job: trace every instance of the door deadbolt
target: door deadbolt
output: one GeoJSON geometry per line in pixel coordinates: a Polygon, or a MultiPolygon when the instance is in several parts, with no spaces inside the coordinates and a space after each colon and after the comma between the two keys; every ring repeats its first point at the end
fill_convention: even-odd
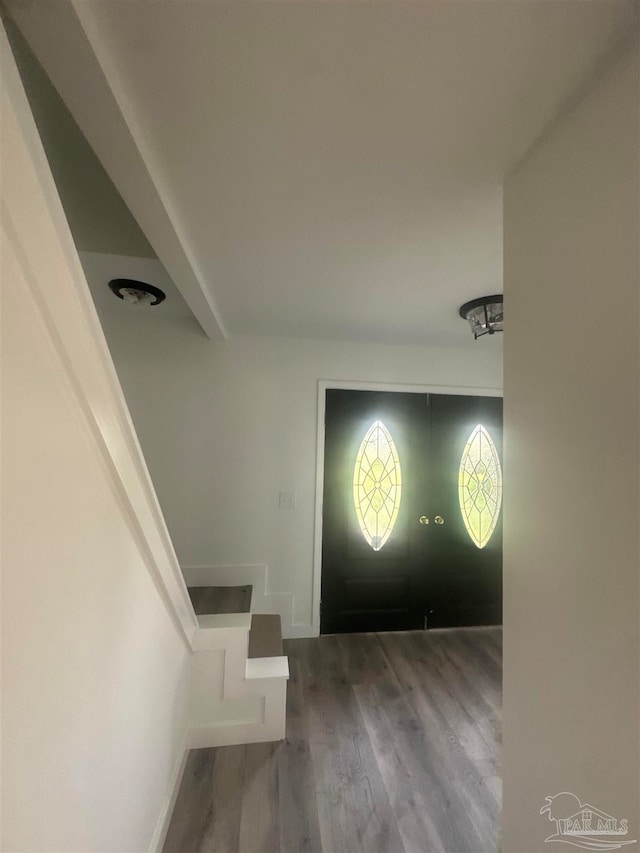
{"type": "Polygon", "coordinates": [[[436,515],[434,519],[435,523],[439,525],[441,525],[445,523],[445,521],[443,517],[439,515],[436,515]]]}

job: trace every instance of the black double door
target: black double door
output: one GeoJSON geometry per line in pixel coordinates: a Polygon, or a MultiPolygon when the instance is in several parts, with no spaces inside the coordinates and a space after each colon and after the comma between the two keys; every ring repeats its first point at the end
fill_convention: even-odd
{"type": "Polygon", "coordinates": [[[501,517],[502,399],[490,397],[340,390],[326,391],[321,607],[321,632],[383,631],[502,623],[502,521],[501,517]]]}

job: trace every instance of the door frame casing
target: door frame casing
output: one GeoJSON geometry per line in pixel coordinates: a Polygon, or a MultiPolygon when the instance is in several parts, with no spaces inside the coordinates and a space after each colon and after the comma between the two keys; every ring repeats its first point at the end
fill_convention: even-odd
{"type": "Polygon", "coordinates": [[[503,390],[496,388],[480,388],[465,386],[437,385],[433,384],[423,385],[414,384],[386,383],[340,380],[320,380],[318,384],[316,468],[316,481],[312,588],[312,636],[320,636],[320,607],[322,564],[323,512],[325,437],[326,391],[335,389],[359,391],[375,391],[395,393],[437,394],[466,396],[503,397],[503,390]]]}

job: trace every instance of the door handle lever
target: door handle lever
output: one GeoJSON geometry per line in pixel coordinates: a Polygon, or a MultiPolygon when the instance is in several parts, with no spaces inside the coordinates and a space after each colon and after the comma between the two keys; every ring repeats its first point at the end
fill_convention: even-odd
{"type": "Polygon", "coordinates": [[[429,518],[423,515],[419,517],[419,523],[423,525],[428,525],[429,523],[429,518]]]}

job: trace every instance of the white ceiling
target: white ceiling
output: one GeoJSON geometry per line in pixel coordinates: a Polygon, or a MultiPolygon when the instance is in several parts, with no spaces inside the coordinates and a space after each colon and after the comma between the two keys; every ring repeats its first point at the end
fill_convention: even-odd
{"type": "MultiPolygon", "coordinates": [[[[550,121],[628,35],[636,20],[635,0],[441,0],[418,2],[213,2],[209,0],[81,0],[74,8],[194,272],[227,332],[460,344],[470,335],[456,313],[461,301],[502,289],[502,230],[501,187],[505,176],[550,121]]],[[[91,97],[86,88],[67,101],[109,171],[109,141],[91,139],[91,97]]],[[[146,207],[133,194],[114,161],[112,177],[162,260],[163,246],[145,226],[146,207]]],[[[78,85],[49,70],[62,95],[78,85]]],[[[182,277],[165,261],[179,288],[182,277]]]]}

